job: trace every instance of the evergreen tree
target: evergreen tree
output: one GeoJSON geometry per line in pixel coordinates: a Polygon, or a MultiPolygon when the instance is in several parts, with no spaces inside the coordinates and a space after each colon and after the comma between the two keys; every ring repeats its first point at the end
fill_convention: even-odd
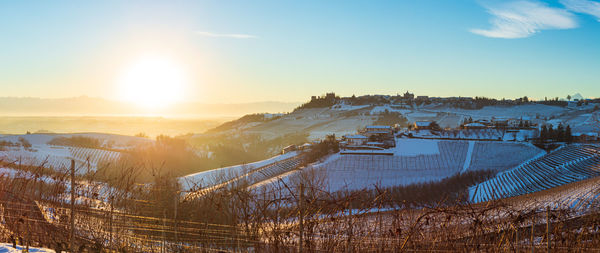
{"type": "Polygon", "coordinates": [[[549,124],[548,127],[547,139],[551,140],[555,140],[556,138],[555,132],[553,126],[554,125],[549,124]]]}
{"type": "Polygon", "coordinates": [[[433,130],[439,130],[441,129],[439,125],[436,121],[432,121],[430,124],[430,128],[433,130]]]}
{"type": "Polygon", "coordinates": [[[541,128],[540,136],[540,140],[543,142],[545,142],[548,138],[548,130],[546,125],[543,125],[541,128]]]}
{"type": "Polygon", "coordinates": [[[565,133],[565,136],[566,142],[571,143],[573,141],[572,130],[570,126],[571,125],[567,125],[565,133]]]}
{"type": "Polygon", "coordinates": [[[563,142],[565,141],[565,130],[563,125],[561,124],[559,124],[557,128],[556,135],[556,141],[563,142]]]}

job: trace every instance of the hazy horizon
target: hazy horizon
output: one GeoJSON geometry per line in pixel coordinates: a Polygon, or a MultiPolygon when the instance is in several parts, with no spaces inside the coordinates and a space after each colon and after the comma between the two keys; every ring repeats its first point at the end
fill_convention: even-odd
{"type": "Polygon", "coordinates": [[[63,98],[55,98],[51,99],[45,98],[19,97],[0,97],[0,116],[20,117],[37,116],[45,117],[49,116],[66,117],[94,116],[97,117],[152,117],[210,119],[219,118],[232,118],[255,113],[282,113],[289,112],[302,103],[298,102],[283,102],[269,101],[246,103],[228,103],[216,104],[183,102],[177,103],[161,108],[145,108],[130,102],[121,102],[107,99],[82,96],[81,97],[63,98]]]}

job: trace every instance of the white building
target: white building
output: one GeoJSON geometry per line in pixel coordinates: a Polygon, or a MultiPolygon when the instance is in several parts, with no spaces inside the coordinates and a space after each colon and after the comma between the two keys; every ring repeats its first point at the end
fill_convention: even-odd
{"type": "Polygon", "coordinates": [[[343,137],[346,137],[347,145],[352,146],[360,146],[365,145],[366,142],[367,144],[368,139],[369,138],[363,135],[348,135],[343,137]]]}

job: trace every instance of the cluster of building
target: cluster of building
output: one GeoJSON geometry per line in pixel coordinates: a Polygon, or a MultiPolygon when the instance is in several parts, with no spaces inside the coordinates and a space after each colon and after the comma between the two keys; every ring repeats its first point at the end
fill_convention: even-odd
{"type": "Polygon", "coordinates": [[[492,128],[515,129],[527,129],[536,128],[537,124],[533,122],[531,118],[526,116],[518,118],[494,117],[489,120],[484,119],[478,120],[472,121],[474,120],[468,120],[464,122],[461,126],[461,128],[466,129],[477,129],[492,128]]]}
{"type": "Polygon", "coordinates": [[[395,147],[396,143],[394,137],[394,132],[396,131],[393,127],[389,126],[373,125],[375,126],[367,126],[356,134],[343,136],[339,146],[343,149],[350,149],[354,150],[363,149],[385,149],[395,147]]]}
{"type": "MultiPolygon", "coordinates": [[[[529,129],[536,128],[537,124],[533,122],[530,117],[524,117],[518,118],[513,118],[493,117],[489,120],[485,119],[475,120],[470,119],[466,120],[461,124],[460,129],[488,129],[492,128],[501,129],[529,129]]],[[[439,126],[433,121],[416,121],[411,126],[413,130],[438,130],[439,126]]]]}
{"type": "Polygon", "coordinates": [[[306,144],[298,145],[291,145],[287,146],[282,149],[282,154],[284,154],[295,151],[305,151],[310,150],[313,146],[313,144],[309,143],[304,143],[306,144]]]}

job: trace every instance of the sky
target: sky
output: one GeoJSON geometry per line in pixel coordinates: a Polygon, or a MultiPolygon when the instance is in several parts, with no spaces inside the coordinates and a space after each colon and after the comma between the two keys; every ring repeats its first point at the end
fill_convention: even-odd
{"type": "MultiPolygon", "coordinates": [[[[179,100],[208,103],[230,103],[264,101],[307,101],[310,96],[333,92],[343,96],[371,94],[398,94],[408,90],[418,95],[441,96],[483,96],[499,98],[533,97],[565,97],[569,94],[580,93],[585,97],[600,97],[600,1],[582,0],[532,1],[418,0],[394,1],[360,0],[250,1],[242,0],[188,1],[134,1],[107,0],[103,1],[0,1],[0,97],[31,97],[54,98],[85,96],[118,99],[123,79],[140,60],[152,56],[166,61],[185,81],[179,92],[179,100]]],[[[175,84],[160,84],[157,93],[167,90],[175,84]]],[[[172,78],[163,75],[161,80],[168,83],[172,78]]]]}

